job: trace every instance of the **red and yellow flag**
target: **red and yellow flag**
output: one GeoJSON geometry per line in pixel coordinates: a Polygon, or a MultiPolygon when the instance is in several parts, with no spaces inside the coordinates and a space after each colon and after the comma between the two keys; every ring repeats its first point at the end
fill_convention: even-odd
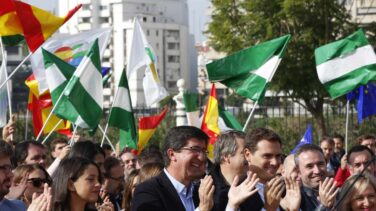
{"type": "Polygon", "coordinates": [[[23,34],[31,52],[34,52],[46,40],[62,25],[73,16],[73,15],[81,6],[80,4],[73,9],[64,17],[60,17],[56,16],[49,12],[25,3],[18,1],[14,1],[15,8],[18,18],[23,30],[23,34]]]}
{"type": "Polygon", "coordinates": [[[202,123],[201,128],[209,137],[208,149],[209,153],[208,157],[213,159],[213,152],[214,144],[217,138],[220,133],[220,130],[218,126],[218,121],[219,115],[218,104],[217,95],[216,91],[215,84],[212,85],[211,93],[208,100],[204,114],[203,120],[202,123]]]}
{"type": "MultiPolygon", "coordinates": [[[[32,119],[34,130],[35,137],[37,136],[42,128],[45,122],[53,107],[51,97],[49,92],[44,93],[39,96],[38,89],[38,83],[35,79],[33,74],[26,79],[25,83],[30,89],[27,109],[32,112],[32,119]]],[[[46,126],[43,131],[43,134],[46,134],[52,131],[55,126],[60,120],[56,115],[52,115],[46,126]]],[[[70,127],[70,123],[66,121],[62,121],[56,129],[60,133],[68,136],[71,134],[70,127]]]]}
{"type": "Polygon", "coordinates": [[[4,43],[8,45],[14,45],[18,43],[19,41],[23,40],[23,33],[21,24],[16,13],[15,8],[14,1],[12,0],[2,0],[0,4],[0,35],[4,43]]]}
{"type": "Polygon", "coordinates": [[[168,109],[166,107],[159,115],[144,117],[139,118],[138,129],[138,152],[141,152],[148,142],[156,130],[157,127],[164,118],[168,109]]]}

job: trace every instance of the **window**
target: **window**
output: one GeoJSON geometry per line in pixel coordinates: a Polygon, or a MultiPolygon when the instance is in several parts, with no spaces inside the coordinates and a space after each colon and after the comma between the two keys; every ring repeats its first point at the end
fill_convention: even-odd
{"type": "Polygon", "coordinates": [[[167,43],[167,49],[172,50],[179,50],[179,43],[167,43]]]}
{"type": "Polygon", "coordinates": [[[156,30],[156,36],[159,36],[159,32],[160,31],[156,30]]]}
{"type": "Polygon", "coordinates": [[[150,33],[149,28],[146,32],[147,36],[150,36],[150,33]]]}
{"type": "Polygon", "coordinates": [[[153,22],[156,22],[156,17],[153,17],[153,22]]]}
{"type": "Polygon", "coordinates": [[[143,22],[147,22],[147,17],[143,17],[143,22]]]}
{"type": "Polygon", "coordinates": [[[179,63],[180,61],[180,56],[173,55],[169,55],[167,59],[169,61],[167,62],[175,63],[179,63]]]}

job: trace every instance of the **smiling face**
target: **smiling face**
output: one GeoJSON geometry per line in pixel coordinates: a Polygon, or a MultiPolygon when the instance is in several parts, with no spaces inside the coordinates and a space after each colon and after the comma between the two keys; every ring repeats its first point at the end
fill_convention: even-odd
{"type": "Polygon", "coordinates": [[[46,149],[36,145],[30,144],[28,150],[28,154],[26,158],[25,159],[24,164],[39,164],[45,168],[46,168],[47,154],[47,153],[46,149]]]}
{"type": "Polygon", "coordinates": [[[319,186],[319,182],[324,180],[326,175],[326,163],[324,157],[320,152],[311,150],[312,151],[305,151],[300,154],[298,158],[299,162],[298,161],[298,166],[299,172],[303,185],[310,188],[317,189],[319,186]]]}
{"type": "Polygon", "coordinates": [[[81,200],[89,203],[93,203],[97,201],[99,196],[99,193],[101,185],[99,181],[99,172],[97,167],[91,164],[87,166],[82,175],[74,182],[70,182],[69,186],[69,190],[71,193],[71,197],[76,197],[81,200]]]}
{"type": "Polygon", "coordinates": [[[255,152],[252,153],[249,149],[245,148],[245,157],[248,162],[249,170],[256,173],[262,183],[265,183],[271,179],[276,176],[277,171],[281,163],[281,158],[282,152],[280,143],[277,141],[260,140],[257,144],[255,152]]]}
{"type": "Polygon", "coordinates": [[[172,176],[176,179],[183,184],[187,186],[194,180],[201,178],[205,172],[206,153],[207,148],[205,140],[199,140],[195,138],[190,138],[186,143],[180,150],[175,151],[171,148],[167,150],[170,159],[170,163],[167,169],[172,176]]]}
{"type": "Polygon", "coordinates": [[[34,182],[35,184],[33,184],[33,179],[34,180],[44,181],[46,180],[46,176],[44,172],[43,171],[39,169],[36,169],[31,172],[30,172],[27,183],[25,193],[24,191],[24,196],[28,202],[31,202],[33,193],[36,193],[37,195],[38,196],[43,193],[43,187],[44,183],[43,182],[38,184],[38,182],[34,182]],[[38,185],[35,185],[36,183],[38,185]]]}
{"type": "Polygon", "coordinates": [[[376,210],[376,205],[375,207],[376,199],[376,192],[373,186],[372,185],[368,185],[364,191],[360,191],[356,190],[351,200],[351,205],[352,211],[369,211],[376,210]]]}

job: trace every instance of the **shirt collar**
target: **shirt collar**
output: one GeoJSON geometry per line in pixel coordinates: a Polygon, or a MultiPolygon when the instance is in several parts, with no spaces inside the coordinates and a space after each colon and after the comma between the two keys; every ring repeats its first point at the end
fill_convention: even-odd
{"type": "Polygon", "coordinates": [[[167,176],[178,193],[183,195],[184,196],[188,198],[188,197],[192,197],[193,187],[194,186],[190,184],[188,188],[183,184],[181,183],[177,180],[171,175],[169,173],[165,167],[164,170],[164,171],[167,176]]]}

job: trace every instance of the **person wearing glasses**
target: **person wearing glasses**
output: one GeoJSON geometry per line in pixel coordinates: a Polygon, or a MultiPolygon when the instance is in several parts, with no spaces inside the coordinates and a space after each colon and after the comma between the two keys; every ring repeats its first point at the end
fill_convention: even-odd
{"type": "Polygon", "coordinates": [[[205,172],[205,167],[207,156],[207,152],[208,136],[201,130],[195,127],[189,126],[178,126],[169,130],[165,138],[164,146],[162,152],[164,160],[165,166],[164,170],[157,176],[137,185],[132,202],[132,206],[131,210],[135,211],[152,210],[179,211],[193,211],[197,207],[202,211],[211,210],[213,203],[212,197],[214,192],[213,182],[210,176],[207,176],[202,179],[198,195],[195,189],[194,181],[198,180],[204,176],[205,172]]]}
{"type": "Polygon", "coordinates": [[[38,196],[43,194],[44,188],[44,184],[48,184],[49,187],[52,183],[52,181],[47,171],[43,167],[38,164],[28,164],[24,165],[21,165],[14,169],[14,176],[12,184],[13,187],[21,186],[25,183],[23,192],[18,193],[21,195],[18,198],[24,202],[28,208],[31,203],[34,192],[38,196]]]}
{"type": "Polygon", "coordinates": [[[124,170],[120,160],[116,158],[112,157],[107,157],[109,158],[106,158],[103,165],[104,167],[104,179],[101,190],[105,192],[104,193],[108,194],[110,200],[113,204],[116,211],[120,210],[122,208],[120,207],[122,200],[122,191],[125,179],[124,176],[124,170]]]}
{"type": "Polygon", "coordinates": [[[12,147],[4,141],[0,140],[0,210],[5,211],[21,211],[26,210],[26,208],[23,202],[19,200],[9,200],[4,197],[9,193],[13,176],[14,176],[12,172],[12,167],[10,159],[12,157],[13,153],[12,147]]]}

